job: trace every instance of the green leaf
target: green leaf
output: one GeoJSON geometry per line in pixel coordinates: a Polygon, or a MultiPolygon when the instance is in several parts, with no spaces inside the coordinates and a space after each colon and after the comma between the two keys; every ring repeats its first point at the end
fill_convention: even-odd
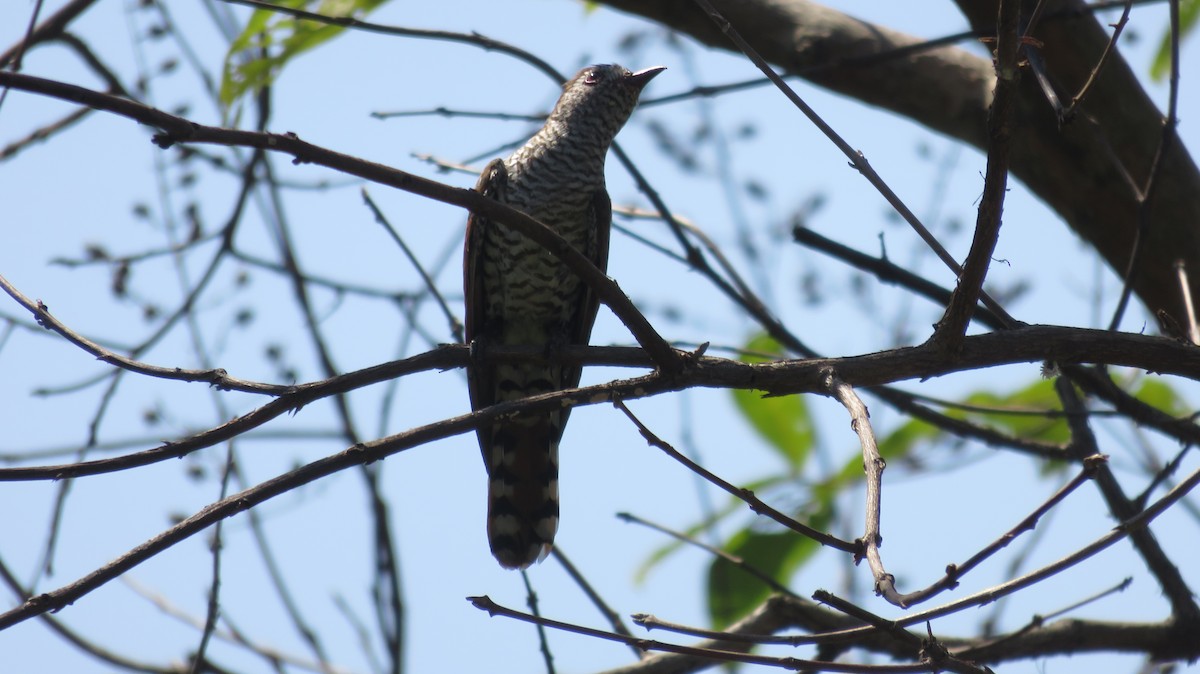
{"type": "MultiPolygon", "coordinates": [[[[815,429],[804,398],[798,395],[765,397],[759,392],[748,390],[733,390],[732,395],[738,410],[756,432],[787,462],[792,475],[800,473],[816,441],[815,429]]],[[[783,349],[775,340],[763,332],[750,339],[743,349],[742,361],[748,363],[765,362],[783,357],[783,349]]]]}
{"type": "MultiPolygon", "coordinates": [[[[931,424],[919,419],[911,419],[886,435],[877,443],[881,455],[886,461],[905,457],[911,454],[922,444],[931,444],[942,439],[945,434],[942,430],[931,424]]],[[[862,458],[859,456],[854,458],[858,463],[857,472],[862,475],[862,458]]]]}
{"type": "MultiPolygon", "coordinates": [[[[688,526],[682,533],[688,537],[703,540],[703,534],[714,526],[718,522],[728,517],[734,513],[746,510],[747,506],[742,500],[730,497],[721,509],[700,522],[688,526]]],[[[634,579],[639,584],[645,582],[652,569],[672,554],[685,547],[685,543],[678,540],[673,540],[656,549],[638,568],[635,572],[634,579]]],[[[794,481],[776,477],[770,477],[763,480],[754,481],[744,486],[757,494],[767,490],[782,482],[792,485],[794,481]]]]}
{"type": "Polygon", "coordinates": [[[1145,378],[1133,394],[1137,399],[1173,416],[1182,417],[1189,415],[1191,410],[1188,404],[1178,392],[1165,381],[1159,378],[1145,378]]]}
{"type": "MultiPolygon", "coordinates": [[[[638,568],[635,572],[634,577],[636,583],[644,583],[652,569],[672,554],[685,547],[686,543],[676,539],[671,539],[668,543],[656,549],[638,568]]],[[[715,513],[710,517],[689,526],[682,533],[691,538],[700,539],[702,534],[717,522],[734,511],[741,502],[731,499],[729,503],[721,512],[715,513]]]]}
{"type": "MultiPolygon", "coordinates": [[[[817,542],[791,531],[765,533],[746,528],[734,535],[725,548],[730,553],[782,584],[786,584],[794,572],[821,547],[817,542]]],[[[709,568],[707,582],[709,612],[713,627],[720,629],[745,616],[775,591],[761,580],[723,559],[717,557],[709,568]]],[[[818,522],[814,520],[809,524],[822,529],[828,518],[818,522]]]]}
{"type": "Polygon", "coordinates": [[[1070,438],[1070,432],[1064,417],[1047,417],[1036,412],[1061,410],[1061,406],[1052,381],[1039,379],[1029,386],[1008,394],[1000,395],[988,392],[977,392],[968,396],[963,402],[970,405],[1022,412],[1035,412],[1034,414],[1013,414],[1000,411],[995,412],[951,410],[946,413],[950,416],[997,428],[1020,438],[1065,444],[1070,438]]]}
{"type": "MultiPolygon", "coordinates": [[[[1162,81],[1170,74],[1170,57],[1171,32],[1169,26],[1165,30],[1151,67],[1151,76],[1157,81],[1162,81]]],[[[1200,0],[1180,0],[1180,33],[1179,38],[1180,44],[1193,31],[1200,16],[1200,0]]]]}
{"type": "MultiPolygon", "coordinates": [[[[877,442],[880,454],[885,460],[890,462],[909,455],[923,444],[932,444],[943,439],[947,434],[940,429],[922,420],[912,419],[881,438],[877,442]]],[[[852,458],[848,459],[839,472],[832,478],[814,488],[814,493],[822,499],[832,499],[844,488],[862,481],[865,477],[861,454],[855,454],[852,458]]]]}
{"type": "MultiPolygon", "coordinates": [[[[253,12],[244,29],[232,42],[226,55],[219,95],[221,103],[228,109],[245,94],[256,91],[273,83],[283,69],[293,58],[316,47],[344,31],[344,27],[296,18],[289,15],[260,8],[253,12]]],[[[276,0],[276,4],[338,18],[362,18],[387,0],[276,0]]]]}
{"type": "MultiPolygon", "coordinates": [[[[970,394],[960,402],[976,407],[993,408],[997,411],[973,410],[950,408],[943,412],[949,417],[991,428],[1021,438],[1061,444],[1069,440],[1070,434],[1065,419],[1061,417],[1049,417],[1038,412],[1061,410],[1060,404],[1051,381],[1038,380],[1023,388],[1005,395],[980,390],[970,394]]],[[[921,447],[941,442],[954,436],[925,421],[912,418],[878,440],[879,450],[884,459],[891,461],[911,455],[921,447]]],[[[847,461],[835,479],[826,484],[833,490],[864,479],[861,456],[855,456],[847,461]]]]}

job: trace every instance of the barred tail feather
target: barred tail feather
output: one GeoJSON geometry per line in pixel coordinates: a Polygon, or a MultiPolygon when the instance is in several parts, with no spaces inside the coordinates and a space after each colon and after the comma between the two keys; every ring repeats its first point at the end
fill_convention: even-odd
{"type": "Polygon", "coordinates": [[[557,413],[531,419],[519,417],[507,420],[493,428],[489,462],[488,536],[493,555],[504,568],[524,568],[545,558],[550,551],[559,521],[557,413]]]}

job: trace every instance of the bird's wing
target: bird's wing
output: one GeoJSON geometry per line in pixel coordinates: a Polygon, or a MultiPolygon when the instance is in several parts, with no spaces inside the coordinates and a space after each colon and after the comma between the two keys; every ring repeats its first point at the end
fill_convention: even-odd
{"type": "MultiPolygon", "coordinates": [[[[465,341],[469,345],[478,337],[483,326],[485,309],[488,300],[482,280],[485,248],[483,244],[485,233],[492,223],[485,217],[473,212],[468,215],[464,255],[465,341]]],[[[485,365],[476,367],[472,364],[467,367],[469,391],[473,411],[492,405],[495,401],[495,367],[485,365]]],[[[474,189],[489,198],[498,200],[508,181],[507,171],[502,159],[495,159],[486,166],[474,189]]],[[[480,433],[481,443],[484,434],[480,433]]]]}
{"type": "MultiPolygon", "coordinates": [[[[591,230],[596,234],[590,244],[590,250],[583,251],[596,266],[603,272],[607,271],[611,225],[611,201],[605,188],[601,187],[592,198],[588,214],[592,224],[591,230]]],[[[580,302],[581,310],[575,323],[571,328],[570,337],[570,344],[587,345],[597,316],[600,303],[597,294],[587,283],[581,283],[580,290],[581,295],[580,302]]],[[[582,368],[578,366],[563,366],[562,377],[565,387],[576,388],[580,382],[582,368]]],[[[560,433],[565,428],[571,407],[563,407],[559,425],[560,433]]]]}
{"type": "MultiPolygon", "coordinates": [[[[602,272],[607,272],[612,214],[611,201],[606,189],[601,187],[593,197],[588,214],[592,224],[591,230],[596,234],[591,244],[591,250],[583,251],[602,272]]],[[[584,283],[581,319],[572,336],[572,343],[587,345],[599,307],[599,299],[592,287],[584,283]]],[[[573,380],[577,385],[578,375],[573,380]]]]}

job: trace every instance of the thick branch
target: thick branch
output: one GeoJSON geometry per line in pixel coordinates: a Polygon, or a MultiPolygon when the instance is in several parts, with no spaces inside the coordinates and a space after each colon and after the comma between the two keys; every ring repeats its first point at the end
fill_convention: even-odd
{"type": "MultiPolygon", "coordinates": [[[[823,87],[900,115],[986,151],[986,121],[994,75],[989,60],[952,47],[920,48],[922,40],[801,0],[714,0],[714,4],[768,61],[823,87]]],[[[1023,137],[1012,149],[1010,171],[1098,250],[1114,270],[1125,269],[1136,227],[1137,197],[1127,186],[1127,173],[1140,182],[1145,176],[1161,135],[1162,117],[1124,60],[1114,54],[1093,87],[1077,121],[1060,130],[1055,115],[1028,77],[1021,88],[1013,121],[1023,137]]],[[[1183,326],[1182,302],[1173,274],[1173,261],[1181,255],[1188,268],[1200,268],[1200,229],[1190,225],[1194,213],[1200,212],[1200,172],[1185,149],[1176,142],[1164,157],[1148,240],[1144,242],[1142,272],[1132,280],[1133,288],[1150,309],[1165,309],[1183,326]]],[[[1078,0],[1051,2],[1034,36],[1046,44],[1041,52],[1051,77],[1071,95],[1087,80],[1109,40],[1107,32],[1078,0]]],[[[603,4],[651,19],[716,48],[731,49],[728,41],[689,0],[603,0],[603,4]]],[[[964,0],[958,3],[979,35],[994,35],[998,1],[964,0]]],[[[1200,274],[1192,279],[1193,295],[1200,294],[1200,274]]]]}
{"type": "MultiPolygon", "coordinates": [[[[846,383],[858,387],[879,386],[909,379],[925,379],[950,373],[1016,363],[1048,361],[1059,363],[1107,363],[1200,380],[1200,348],[1165,338],[1106,331],[1047,326],[1029,326],[1007,331],[965,337],[961,351],[951,354],[937,346],[922,345],[851,357],[796,360],[752,364],[714,357],[696,357],[694,365],[671,377],[652,375],[528,398],[517,403],[507,403],[445,422],[442,437],[471,430],[477,422],[516,410],[547,410],[568,404],[583,405],[606,403],[618,398],[635,399],[693,387],[753,389],[776,395],[827,392],[826,372],[833,367],[846,383]]],[[[470,357],[466,346],[454,345],[401,360],[293,387],[289,393],[225,424],[186,439],[127,456],[65,465],[0,469],[0,481],[53,480],[110,472],[177,458],[224,441],[317,400],[416,372],[465,366],[470,357]]],[[[641,350],[624,347],[567,347],[552,355],[564,362],[649,367],[653,364],[641,350]]],[[[491,359],[545,359],[545,350],[534,348],[495,348],[488,352],[491,359]]]]}

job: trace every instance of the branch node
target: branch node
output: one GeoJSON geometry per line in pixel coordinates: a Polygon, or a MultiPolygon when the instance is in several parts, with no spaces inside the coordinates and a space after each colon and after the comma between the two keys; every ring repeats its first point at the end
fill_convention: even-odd
{"type": "Polygon", "coordinates": [[[37,324],[45,329],[50,330],[51,326],[46,319],[49,317],[49,307],[40,298],[36,303],[37,312],[35,314],[35,320],[37,324]]]}
{"type": "Polygon", "coordinates": [[[486,611],[490,617],[495,617],[498,613],[496,604],[486,595],[479,596],[468,596],[466,599],[476,608],[486,611]]]}
{"type": "Polygon", "coordinates": [[[1094,454],[1083,459],[1084,471],[1089,479],[1093,478],[1097,472],[1099,470],[1108,463],[1109,456],[1105,454],[1094,454]]]}

